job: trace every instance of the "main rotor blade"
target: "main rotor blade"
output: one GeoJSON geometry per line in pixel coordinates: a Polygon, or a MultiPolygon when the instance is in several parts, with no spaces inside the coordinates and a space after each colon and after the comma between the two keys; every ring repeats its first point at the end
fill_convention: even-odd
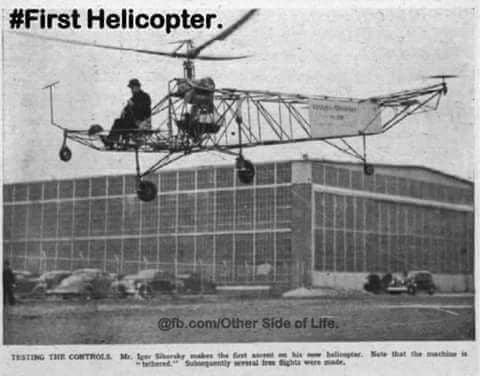
{"type": "Polygon", "coordinates": [[[201,60],[213,60],[217,61],[234,60],[243,59],[251,57],[252,55],[231,56],[217,56],[205,55],[201,55],[194,58],[189,57],[192,59],[201,60]]]}
{"type": "Polygon", "coordinates": [[[447,79],[460,77],[458,75],[446,74],[444,75],[434,75],[424,76],[424,78],[435,79],[447,79]]]}
{"type": "Polygon", "coordinates": [[[239,19],[234,23],[218,34],[209,40],[191,50],[189,56],[191,58],[195,58],[199,55],[202,50],[206,48],[213,43],[218,40],[224,40],[235,31],[239,28],[253,16],[259,9],[251,9],[246,13],[239,19]]]}
{"type": "MultiPolygon", "coordinates": [[[[10,31],[10,33],[16,34],[21,36],[69,44],[76,45],[106,49],[140,53],[161,56],[176,58],[191,58],[185,53],[176,51],[172,52],[157,51],[142,49],[115,46],[67,39],[40,35],[31,33],[16,31],[10,31]]],[[[231,56],[219,56],[203,55],[195,57],[195,59],[204,60],[215,60],[219,61],[226,60],[232,60],[248,58],[251,55],[231,56]]]]}
{"type": "Polygon", "coordinates": [[[134,48],[122,47],[115,46],[81,41],[75,40],[66,39],[57,37],[47,36],[24,32],[16,31],[8,31],[11,33],[27,37],[45,40],[64,43],[68,44],[107,49],[114,50],[133,52],[155,55],[165,56],[172,57],[186,57],[186,55],[182,53],[175,53],[134,48]]]}

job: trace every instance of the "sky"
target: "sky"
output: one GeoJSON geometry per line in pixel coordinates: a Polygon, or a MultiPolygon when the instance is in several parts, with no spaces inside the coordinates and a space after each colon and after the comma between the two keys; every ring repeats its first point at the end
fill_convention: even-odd
{"type": "MultiPolygon", "coordinates": [[[[231,62],[196,62],[197,76],[212,76],[218,87],[228,87],[363,98],[433,84],[425,76],[436,74],[458,74],[458,78],[449,81],[449,93],[442,100],[437,111],[410,117],[388,133],[368,138],[368,156],[372,163],[421,165],[473,180],[474,167],[475,17],[473,9],[263,9],[241,29],[225,41],[213,44],[205,52],[216,54],[250,54],[252,58],[231,62]]],[[[49,125],[49,93],[41,88],[52,81],[61,81],[55,93],[56,122],[73,129],[88,129],[90,124],[99,123],[108,129],[130,95],[126,84],[130,78],[137,77],[155,102],[166,94],[168,80],[182,76],[182,61],[160,57],[62,44],[4,33],[3,74],[3,174],[4,182],[15,182],[70,178],[135,172],[134,155],[118,153],[102,153],[71,142],[72,160],[68,163],[59,161],[58,152],[62,142],[62,133],[49,125]]],[[[194,38],[198,45],[219,31],[215,30],[177,31],[168,34],[158,30],[136,31],[103,30],[35,31],[42,34],[135,48],[171,50],[169,42],[187,37],[194,38]]],[[[277,147],[247,149],[246,156],[254,162],[273,160],[298,159],[307,153],[310,158],[349,159],[320,141],[277,147]]],[[[215,153],[193,155],[173,164],[171,168],[233,162],[233,158],[215,153]]],[[[223,24],[228,25],[241,15],[245,10],[214,10],[223,24]]],[[[146,167],[158,156],[142,156],[142,165],[146,167]]],[[[146,8],[145,12],[163,12],[146,8]]]]}

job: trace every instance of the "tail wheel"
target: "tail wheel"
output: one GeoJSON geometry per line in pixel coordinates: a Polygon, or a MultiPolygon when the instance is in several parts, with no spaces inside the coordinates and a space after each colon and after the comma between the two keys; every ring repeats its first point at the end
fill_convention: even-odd
{"type": "Polygon", "coordinates": [[[72,155],[72,153],[70,149],[66,146],[62,146],[62,147],[59,152],[59,156],[62,161],[67,162],[71,159],[72,155]]]}
{"type": "Polygon", "coordinates": [[[155,199],[157,195],[157,189],[156,185],[152,182],[148,181],[140,181],[138,184],[137,190],[137,194],[140,200],[147,202],[151,201],[155,199]]]}
{"type": "Polygon", "coordinates": [[[366,164],[368,163],[364,164],[364,173],[369,176],[373,175],[374,173],[374,166],[370,164],[366,164]]]}
{"type": "Polygon", "coordinates": [[[238,157],[236,166],[237,168],[238,177],[241,182],[245,184],[251,184],[253,181],[255,174],[255,168],[252,162],[242,158],[244,157],[238,157]]]}

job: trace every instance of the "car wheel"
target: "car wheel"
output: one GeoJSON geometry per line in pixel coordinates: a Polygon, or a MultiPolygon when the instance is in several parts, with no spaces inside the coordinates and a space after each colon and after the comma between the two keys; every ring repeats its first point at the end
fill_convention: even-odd
{"type": "Polygon", "coordinates": [[[428,289],[428,293],[429,295],[433,295],[434,293],[434,289],[435,288],[431,287],[428,289]]]}
{"type": "Polygon", "coordinates": [[[414,286],[409,286],[407,290],[408,294],[413,295],[417,294],[416,293],[416,290],[414,286]]]}
{"type": "Polygon", "coordinates": [[[45,287],[41,286],[36,286],[32,292],[32,295],[35,297],[42,297],[46,295],[46,291],[45,287]]]}
{"type": "Polygon", "coordinates": [[[83,291],[82,296],[85,300],[91,300],[93,297],[93,290],[91,286],[87,286],[83,291]]]}
{"type": "Polygon", "coordinates": [[[119,298],[121,299],[126,298],[127,294],[126,292],[126,288],[123,286],[119,286],[114,289],[113,294],[115,298],[119,298]]]}
{"type": "Polygon", "coordinates": [[[151,287],[151,286],[146,285],[142,285],[139,289],[139,294],[142,298],[146,299],[150,299],[153,298],[153,291],[151,287]]]}

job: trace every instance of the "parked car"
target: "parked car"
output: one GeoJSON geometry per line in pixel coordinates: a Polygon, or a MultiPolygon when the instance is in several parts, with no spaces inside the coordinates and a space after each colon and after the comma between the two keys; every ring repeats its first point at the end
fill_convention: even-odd
{"type": "Polygon", "coordinates": [[[425,291],[430,295],[434,294],[436,288],[434,283],[432,274],[428,271],[410,271],[407,275],[403,280],[399,277],[392,279],[390,284],[387,288],[387,292],[392,293],[401,293],[405,292],[414,296],[418,290],[425,291]]]}
{"type": "Polygon", "coordinates": [[[402,276],[394,275],[391,279],[389,283],[385,286],[385,291],[391,294],[411,293],[411,289],[409,292],[409,287],[406,282],[406,279],[401,277],[402,276]]]}
{"type": "Polygon", "coordinates": [[[176,291],[175,278],[171,273],[156,269],[146,269],[133,274],[126,275],[122,278],[118,279],[112,283],[112,290],[117,297],[125,297],[133,295],[137,295],[146,298],[151,298],[158,293],[165,293],[172,294],[176,291]]]}
{"type": "Polygon", "coordinates": [[[65,278],[69,277],[72,273],[71,271],[63,270],[52,270],[54,271],[49,271],[42,274],[39,278],[40,282],[43,286],[45,290],[49,290],[54,288],[58,286],[65,278]]]}
{"type": "Polygon", "coordinates": [[[406,280],[410,290],[409,289],[410,293],[415,294],[418,290],[425,291],[431,295],[435,293],[436,287],[433,281],[433,277],[431,272],[424,270],[422,271],[412,271],[408,273],[406,280]]]}
{"type": "Polygon", "coordinates": [[[15,277],[15,282],[14,291],[15,295],[22,298],[25,297],[30,297],[36,295],[39,283],[40,282],[38,273],[34,273],[26,270],[14,270],[13,273],[15,277]]]}
{"type": "Polygon", "coordinates": [[[108,297],[110,293],[110,288],[112,281],[110,273],[105,272],[99,269],[77,269],[69,276],[62,280],[58,286],[46,291],[47,295],[62,296],[63,298],[76,297],[81,297],[87,299],[108,297]]]}
{"type": "Polygon", "coordinates": [[[192,272],[188,273],[180,274],[177,277],[177,286],[178,292],[185,293],[197,294],[202,293],[212,293],[216,291],[216,284],[208,278],[204,278],[199,272],[192,272]]]}
{"type": "Polygon", "coordinates": [[[369,274],[367,277],[367,281],[364,285],[364,289],[369,292],[376,294],[380,293],[382,290],[382,285],[380,276],[377,274],[369,274]]]}

